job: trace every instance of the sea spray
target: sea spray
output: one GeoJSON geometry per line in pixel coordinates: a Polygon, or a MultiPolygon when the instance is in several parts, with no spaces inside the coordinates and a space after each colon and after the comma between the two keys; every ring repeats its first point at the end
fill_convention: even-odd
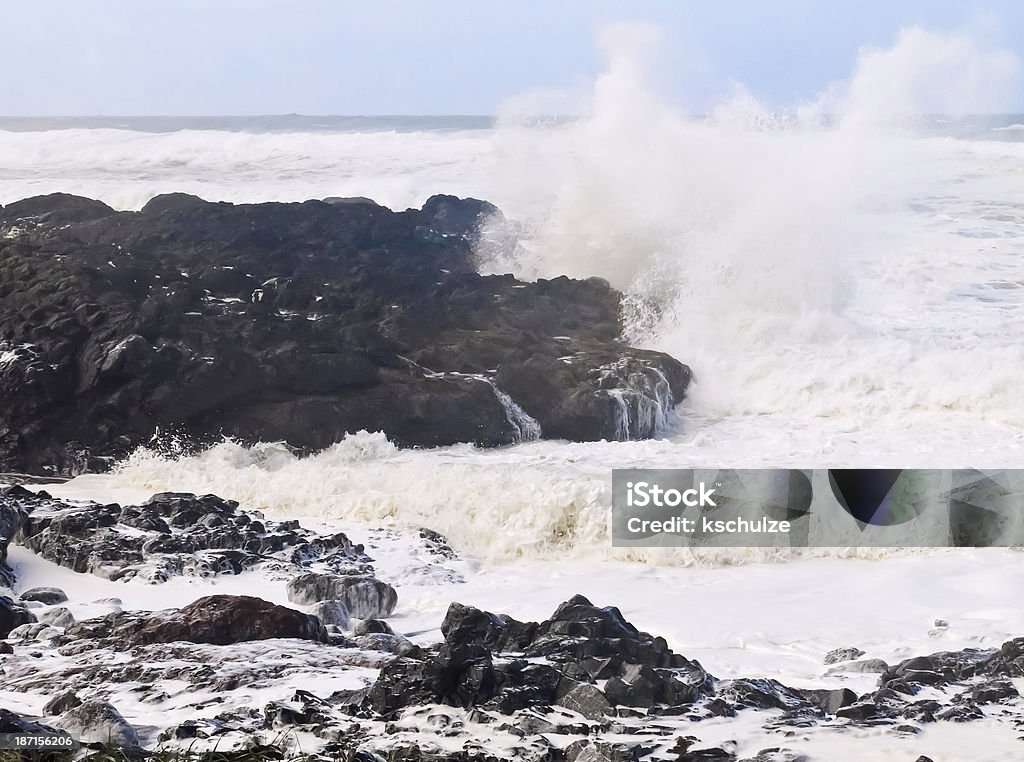
{"type": "Polygon", "coordinates": [[[539,126],[506,113],[495,137],[497,197],[508,213],[524,215],[525,240],[515,253],[484,263],[491,271],[514,271],[519,277],[603,276],[625,292],[623,310],[628,340],[683,358],[697,374],[686,405],[704,417],[780,415],[796,421],[839,416],[857,427],[909,413],[958,411],[1010,426],[1024,422],[1024,394],[1010,380],[1024,372],[1020,326],[1024,266],[1009,245],[996,254],[980,247],[977,240],[1018,241],[1024,221],[1005,204],[1021,195],[1005,183],[1008,162],[1022,167],[1024,154],[1018,146],[958,145],[921,135],[919,108],[940,108],[951,114],[998,108],[1018,82],[1019,62],[1007,51],[987,49],[968,36],[907,29],[889,49],[864,49],[850,79],[786,113],[770,112],[740,86],[706,117],[687,116],[650,87],[650,30],[626,27],[607,37],[608,68],[594,83],[588,110],[581,119],[539,126]],[[977,198],[949,208],[967,180],[977,186],[977,198]]]}

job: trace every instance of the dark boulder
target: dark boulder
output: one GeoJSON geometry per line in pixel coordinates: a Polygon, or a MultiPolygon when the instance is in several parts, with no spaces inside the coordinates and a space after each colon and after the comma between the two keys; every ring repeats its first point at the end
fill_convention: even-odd
{"type": "MultiPolygon", "coordinates": [[[[138,506],[74,504],[37,496],[35,504],[45,504],[47,510],[28,514],[19,531],[20,543],[49,561],[82,573],[93,573],[112,580],[138,579],[156,584],[175,576],[209,576],[240,573],[261,564],[273,564],[278,570],[304,571],[312,566],[344,574],[366,574],[371,569],[362,547],[351,542],[344,533],[322,535],[303,528],[295,521],[272,521],[240,511],[237,503],[211,495],[199,496],[182,493],[160,493],[138,506]]],[[[0,492],[0,513],[12,498],[0,492]]]]}
{"type": "Polygon", "coordinates": [[[71,709],[80,705],[82,701],[74,691],[68,690],[53,697],[43,706],[43,714],[46,716],[54,716],[62,714],[71,709]]]}
{"type": "Polygon", "coordinates": [[[376,619],[364,619],[357,622],[353,628],[353,636],[361,636],[373,634],[386,634],[393,635],[394,631],[388,623],[382,620],[376,619]]]}
{"type": "Polygon", "coordinates": [[[333,625],[343,629],[348,629],[350,621],[350,613],[345,604],[339,601],[328,600],[330,601],[321,601],[313,605],[311,609],[311,613],[318,618],[326,625],[333,625]]]}
{"type": "Polygon", "coordinates": [[[615,607],[598,608],[579,595],[560,605],[551,618],[539,623],[525,623],[457,603],[451,604],[441,628],[445,641],[440,648],[409,658],[399,658],[384,667],[372,688],[338,697],[343,704],[389,717],[409,705],[439,703],[465,707],[481,707],[508,714],[530,707],[549,707],[557,702],[589,719],[600,719],[615,705],[643,707],[688,705],[713,693],[713,679],[696,663],[673,653],[663,641],[633,627],[615,607]],[[608,679],[602,691],[596,681],[608,679]]]}
{"type": "Polygon", "coordinates": [[[59,588],[53,587],[34,587],[19,594],[19,598],[24,601],[30,601],[42,603],[46,605],[53,605],[67,601],[68,597],[66,593],[59,588]]]}
{"type": "Polygon", "coordinates": [[[825,665],[830,665],[842,662],[855,660],[865,655],[865,652],[855,647],[848,647],[831,650],[827,653],[824,659],[825,665]]]}
{"type": "Polygon", "coordinates": [[[134,748],[140,745],[138,734],[134,727],[128,723],[116,708],[106,701],[90,700],[81,703],[67,710],[52,720],[53,725],[65,731],[80,743],[97,744],[107,747],[123,747],[134,748]]]}
{"type": "Polygon", "coordinates": [[[0,708],[0,734],[29,734],[52,735],[58,733],[54,728],[47,725],[41,724],[20,716],[4,708],[0,708]]]}
{"type": "Polygon", "coordinates": [[[10,543],[18,533],[26,520],[28,513],[39,499],[37,495],[21,486],[16,485],[0,490],[0,587],[12,588],[17,580],[15,574],[7,563],[8,549],[10,543]]]}
{"type": "Polygon", "coordinates": [[[328,642],[328,636],[323,624],[315,617],[250,596],[213,595],[202,598],[178,610],[156,614],[130,637],[134,644],[166,643],[180,641],[221,645],[274,638],[292,638],[328,642]]]}
{"type": "Polygon", "coordinates": [[[26,624],[34,623],[36,620],[35,616],[26,608],[14,602],[11,598],[4,596],[0,596],[0,638],[7,638],[11,631],[20,626],[26,624]]]}
{"type": "Polygon", "coordinates": [[[400,446],[435,446],[467,441],[491,447],[530,438],[629,439],[651,437],[684,394],[691,375],[686,367],[665,354],[631,348],[621,342],[620,295],[602,281],[558,278],[522,284],[511,276],[480,276],[473,251],[484,222],[501,214],[485,201],[437,196],[420,209],[395,212],[371,203],[224,204],[177,193],[152,199],[140,212],[116,212],[100,202],[56,193],[11,204],[0,211],[0,444],[0,470],[70,473],[100,469],[161,431],[198,446],[228,435],[244,440],[283,440],[304,451],[321,449],[358,430],[383,431],[400,446]]]}
{"type": "Polygon", "coordinates": [[[46,195],[33,197],[14,202],[4,207],[0,207],[0,224],[10,224],[19,223],[23,225],[58,224],[79,223],[100,219],[114,214],[114,210],[102,202],[65,193],[55,193],[46,195]]]}
{"type": "Polygon", "coordinates": [[[857,694],[848,689],[797,689],[796,692],[806,700],[826,714],[835,715],[838,710],[856,702],[858,698],[857,694]]]}
{"type": "Polygon", "coordinates": [[[288,598],[291,602],[301,604],[313,604],[325,601],[336,601],[342,603],[352,616],[363,619],[387,618],[393,612],[398,600],[397,592],[389,585],[373,577],[352,575],[343,576],[315,573],[306,573],[289,580],[287,587],[288,598]]]}

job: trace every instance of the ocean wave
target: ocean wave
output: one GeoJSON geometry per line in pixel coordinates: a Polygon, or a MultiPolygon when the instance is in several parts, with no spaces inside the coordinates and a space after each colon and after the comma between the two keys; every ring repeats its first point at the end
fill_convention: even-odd
{"type": "MultiPolygon", "coordinates": [[[[429,528],[446,535],[459,551],[482,561],[505,562],[520,558],[616,560],[675,566],[717,566],[784,561],[808,557],[877,558],[929,550],[867,549],[793,549],[721,548],[715,549],[613,548],[609,537],[612,467],[765,467],[764,450],[755,442],[747,446],[679,432],[666,439],[637,442],[533,442],[488,451],[468,445],[422,450],[396,449],[383,434],[360,432],[317,454],[302,458],[280,443],[247,447],[227,440],[195,455],[177,456],[142,448],[117,466],[110,476],[98,477],[108,489],[138,492],[187,491],[216,494],[279,517],[321,517],[372,527],[429,528]]],[[[771,465],[806,465],[813,452],[791,452],[786,464],[777,441],[771,465]]],[[[835,457],[830,465],[842,465],[842,457],[835,457]]]]}

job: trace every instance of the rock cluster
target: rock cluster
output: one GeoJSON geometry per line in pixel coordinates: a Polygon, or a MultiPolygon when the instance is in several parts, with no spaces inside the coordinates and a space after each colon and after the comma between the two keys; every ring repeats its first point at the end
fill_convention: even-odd
{"type": "Polygon", "coordinates": [[[399,445],[434,446],[466,441],[490,447],[539,436],[580,440],[649,438],[685,393],[690,370],[666,354],[630,348],[620,341],[619,294],[602,281],[558,278],[530,283],[478,273],[473,251],[482,221],[501,214],[486,202],[435,195],[420,209],[395,213],[368,200],[241,205],[211,203],[183,194],[159,195],[138,212],[118,212],[97,201],[56,193],[0,207],[0,417],[0,470],[73,473],[100,468],[160,433],[200,444],[228,435],[245,440],[285,441],[304,450],[321,449],[358,430],[383,431],[399,445]]]}
{"type": "Polygon", "coordinates": [[[0,517],[6,512],[20,517],[15,536],[21,544],[48,560],[78,572],[88,572],[113,580],[137,579],[157,584],[179,575],[204,577],[238,573],[261,566],[278,575],[287,576],[314,569],[363,579],[373,571],[361,545],[352,543],[345,534],[321,535],[301,528],[296,521],[268,521],[256,512],[238,511],[238,503],[210,495],[160,493],[141,505],[95,504],[76,505],[52,499],[46,492],[33,493],[16,485],[0,492],[0,517]]]}
{"type": "Polygon", "coordinates": [[[1013,680],[1024,677],[1024,637],[1005,642],[997,651],[973,649],[956,652],[944,652],[907,659],[884,671],[880,677],[878,689],[837,712],[838,716],[859,722],[888,724],[899,720],[912,720],[918,723],[929,723],[941,720],[960,722],[984,718],[986,705],[999,705],[1019,698],[1020,694],[1013,680]],[[945,704],[932,697],[922,698],[918,695],[926,688],[954,689],[952,701],[945,704]]]}
{"type": "MultiPolygon", "coordinates": [[[[115,614],[70,626],[55,642],[67,663],[62,691],[50,698],[41,721],[0,712],[0,728],[57,729],[95,747],[143,745],[142,735],[116,708],[116,702],[97,696],[114,684],[147,702],[160,705],[162,684],[185,682],[222,697],[219,715],[186,720],[161,730],[159,742],[172,745],[262,743],[296,732],[319,741],[318,756],[371,762],[549,760],[559,762],[646,761],[810,762],[798,749],[779,745],[742,757],[730,742],[713,747],[699,742],[700,723],[761,710],[765,729],[786,730],[887,724],[897,733],[917,732],[925,722],[979,720],[994,708],[1020,709],[1020,698],[1012,681],[1024,675],[1024,638],[1010,641],[997,650],[948,652],[906,660],[882,673],[879,690],[861,697],[847,689],[795,689],[769,679],[716,680],[694,661],[673,652],[663,639],[638,630],[614,607],[598,607],[582,596],[572,597],[543,622],[527,622],[452,603],[440,629],[445,640],[438,646],[379,654],[377,662],[363,658],[359,637],[397,637],[385,623],[365,619],[353,633],[356,641],[329,637],[316,617],[245,596],[211,596],[176,611],[153,614],[115,614]],[[310,688],[293,687],[290,699],[274,699],[258,710],[247,706],[249,689],[269,686],[297,671],[311,678],[310,688]],[[345,670],[367,674],[366,688],[317,695],[315,675],[336,675],[345,670]],[[946,690],[950,700],[913,700],[913,694],[925,686],[946,690]],[[105,659],[103,648],[130,654],[130,658],[105,659]],[[241,688],[245,700],[235,707],[227,696],[241,688]],[[255,645],[277,637],[268,648],[255,645]]],[[[53,675],[9,661],[2,664],[14,689],[33,690],[55,684],[53,675]]],[[[268,745],[267,755],[290,759],[296,749],[268,745]]],[[[833,657],[837,669],[857,663],[833,657]]]]}
{"type": "MultiPolygon", "coordinates": [[[[377,578],[365,549],[342,534],[318,534],[291,522],[272,522],[217,497],[165,492],[138,506],[67,503],[17,486],[0,492],[0,514],[14,541],[59,564],[111,580],[145,580],[156,585],[176,575],[258,574],[291,604],[281,605],[250,595],[209,594],[179,608],[156,611],[123,610],[120,600],[106,600],[100,614],[75,618],[82,604],[56,586],[28,586],[0,599],[0,665],[6,690],[38,696],[43,716],[37,719],[0,711],[0,732],[7,728],[70,733],[80,744],[105,749],[112,746],[228,749],[261,744],[266,755],[284,759],[312,752],[326,759],[402,762],[417,760],[600,762],[707,762],[810,762],[798,748],[801,735],[864,728],[906,736],[934,723],[998,719],[1024,727],[1024,703],[1016,681],[1024,679],[1024,637],[1008,641],[996,650],[971,649],[909,658],[891,666],[854,647],[836,649],[825,656],[829,686],[797,689],[770,678],[716,679],[700,663],[672,650],[665,639],[639,630],[617,610],[575,595],[538,623],[455,603],[449,606],[437,639],[398,632],[401,612],[395,588],[377,578]],[[705,723],[718,725],[742,714],[745,725],[788,741],[744,756],[731,741],[712,746],[700,740],[705,723]],[[877,688],[856,693],[836,681],[877,672],[877,688]],[[176,717],[158,724],[134,721],[139,707],[152,707],[151,717],[176,717]]],[[[411,530],[425,559],[442,567],[455,557],[444,538],[428,530],[411,530]]]]}

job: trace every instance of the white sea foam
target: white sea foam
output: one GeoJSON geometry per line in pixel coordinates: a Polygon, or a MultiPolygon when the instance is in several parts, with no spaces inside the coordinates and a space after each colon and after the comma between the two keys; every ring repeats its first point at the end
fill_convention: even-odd
{"type": "MultiPolygon", "coordinates": [[[[191,129],[158,133],[95,128],[40,132],[0,131],[0,201],[56,189],[100,197],[118,207],[138,208],[156,192],[183,190],[223,200],[290,200],[333,195],[368,195],[399,209],[440,191],[489,198],[526,225],[531,237],[512,255],[488,261],[489,269],[531,277],[563,274],[606,277],[625,291],[629,339],[689,362],[697,379],[665,439],[647,442],[578,444],[536,441],[489,453],[466,447],[400,453],[378,435],[357,435],[305,461],[272,444],[247,449],[229,443],[181,460],[140,451],[123,465],[111,484],[143,488],[212,491],[282,513],[331,515],[364,522],[430,526],[447,533],[464,550],[491,557],[605,553],[611,467],[629,465],[703,466],[1014,467],[1024,462],[1024,185],[1024,143],[984,122],[953,140],[902,116],[933,102],[948,110],[996,106],[1020,68],[1010,56],[961,37],[909,30],[890,49],[865,52],[850,79],[788,114],[771,113],[741,88],[705,119],[686,117],[648,86],[645,50],[627,28],[609,38],[609,68],[595,83],[583,118],[572,121],[522,121],[507,110],[496,129],[260,132],[191,129]]],[[[642,560],[691,564],[759,560],[765,555],[739,551],[712,556],[648,551],[642,560]]]]}

